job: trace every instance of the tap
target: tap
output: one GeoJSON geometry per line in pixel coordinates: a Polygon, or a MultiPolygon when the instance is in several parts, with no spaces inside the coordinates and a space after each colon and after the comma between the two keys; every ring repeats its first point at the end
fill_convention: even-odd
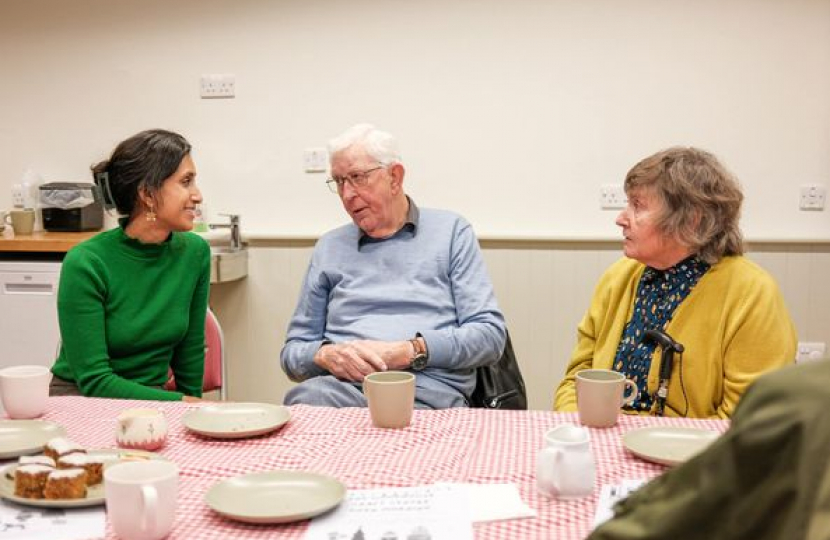
{"type": "Polygon", "coordinates": [[[209,228],[211,229],[230,228],[230,250],[235,251],[241,249],[242,245],[241,241],[240,224],[240,216],[237,214],[218,214],[229,218],[229,223],[225,224],[209,224],[209,228]]]}

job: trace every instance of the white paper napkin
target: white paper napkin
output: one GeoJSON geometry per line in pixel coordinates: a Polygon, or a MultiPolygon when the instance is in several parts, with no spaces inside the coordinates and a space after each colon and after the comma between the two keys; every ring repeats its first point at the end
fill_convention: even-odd
{"type": "Polygon", "coordinates": [[[526,505],[522,499],[515,484],[476,484],[448,483],[445,484],[465,493],[469,501],[470,516],[473,522],[482,522],[534,517],[538,516],[536,511],[526,505]]]}

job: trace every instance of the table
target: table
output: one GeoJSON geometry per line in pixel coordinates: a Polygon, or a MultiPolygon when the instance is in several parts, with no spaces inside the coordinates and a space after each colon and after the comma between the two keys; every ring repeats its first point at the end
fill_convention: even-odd
{"type": "MultiPolygon", "coordinates": [[[[156,402],[68,397],[52,397],[45,418],[64,426],[68,437],[89,448],[113,448],[116,417],[124,409],[149,406],[164,409],[169,425],[168,442],[159,452],[180,466],[180,488],[176,523],[170,539],[210,539],[302,538],[309,522],[281,525],[250,525],[227,520],[214,513],[203,501],[203,494],[219,479],[260,471],[276,469],[302,470],[333,475],[351,489],[424,485],[436,482],[515,483],[524,501],[538,512],[537,518],[475,524],[475,538],[485,540],[526,539],[582,539],[590,532],[600,486],[627,478],[653,477],[664,471],[665,467],[640,460],[626,452],[620,443],[622,434],[633,428],[656,425],[696,427],[724,431],[728,421],[657,418],[624,415],[613,429],[591,429],[592,445],[597,467],[597,487],[594,496],[576,501],[557,501],[538,494],[535,485],[536,456],[546,430],[563,422],[577,423],[576,414],[541,411],[506,411],[475,409],[456,409],[436,411],[415,411],[411,427],[400,430],[383,430],[372,427],[366,409],[337,409],[302,406],[291,406],[292,420],[279,431],[263,437],[233,441],[202,438],[187,431],[181,424],[182,415],[197,405],[180,402],[156,402]]],[[[108,525],[107,539],[116,538],[108,525]]]]}

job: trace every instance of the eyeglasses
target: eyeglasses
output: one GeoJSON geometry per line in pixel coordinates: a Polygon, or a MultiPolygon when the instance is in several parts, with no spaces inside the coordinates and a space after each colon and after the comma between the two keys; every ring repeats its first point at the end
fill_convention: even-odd
{"type": "Polygon", "coordinates": [[[371,173],[377,170],[385,168],[384,164],[367,170],[353,172],[341,177],[333,177],[326,181],[327,184],[331,192],[336,193],[340,193],[346,183],[349,183],[353,189],[361,189],[366,187],[371,173]]]}

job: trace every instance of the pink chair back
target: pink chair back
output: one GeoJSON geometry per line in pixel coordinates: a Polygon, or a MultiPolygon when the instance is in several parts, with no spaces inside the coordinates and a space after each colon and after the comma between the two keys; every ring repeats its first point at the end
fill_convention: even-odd
{"type": "Polygon", "coordinates": [[[205,363],[205,368],[203,384],[203,391],[209,391],[223,388],[224,370],[224,348],[222,331],[217,319],[212,311],[208,308],[206,319],[205,336],[206,340],[205,363]]]}
{"type": "MultiPolygon", "coordinates": [[[[214,313],[209,308],[206,315],[205,328],[205,368],[203,382],[203,391],[220,390],[220,399],[226,400],[226,392],[223,382],[225,378],[224,345],[223,332],[214,313]]],[[[172,369],[164,389],[175,391],[176,387],[172,369]]]]}

